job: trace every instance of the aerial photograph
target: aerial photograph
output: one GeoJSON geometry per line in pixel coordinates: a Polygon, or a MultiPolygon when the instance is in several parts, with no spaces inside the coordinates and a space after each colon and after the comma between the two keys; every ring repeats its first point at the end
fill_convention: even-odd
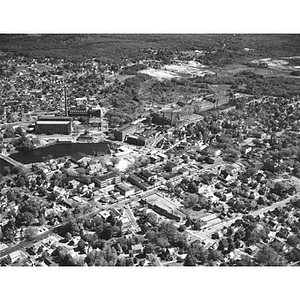
{"type": "Polygon", "coordinates": [[[215,266],[219,267],[300,266],[300,34],[99,34],[8,34],[0,34],[0,266],[54,267],[69,266],[188,267],[215,266]]]}

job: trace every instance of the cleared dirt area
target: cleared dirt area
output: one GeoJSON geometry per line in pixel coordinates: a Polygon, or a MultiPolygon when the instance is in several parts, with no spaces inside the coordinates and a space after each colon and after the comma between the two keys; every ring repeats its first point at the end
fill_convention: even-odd
{"type": "Polygon", "coordinates": [[[35,64],[34,68],[38,71],[40,72],[44,72],[44,71],[46,72],[52,69],[52,67],[50,66],[48,66],[44,64],[35,64]]]}
{"type": "Polygon", "coordinates": [[[159,80],[170,79],[174,78],[178,77],[176,78],[182,77],[177,74],[173,72],[165,70],[149,68],[141,71],[140,72],[140,73],[149,75],[150,76],[157,78],[159,80]]]}

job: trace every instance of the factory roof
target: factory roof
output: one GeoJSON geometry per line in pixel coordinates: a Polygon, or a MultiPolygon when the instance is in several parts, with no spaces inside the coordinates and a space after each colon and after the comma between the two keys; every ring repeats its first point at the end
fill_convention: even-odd
{"type": "Polygon", "coordinates": [[[37,122],[36,120],[36,124],[42,124],[40,125],[47,124],[63,124],[65,125],[70,123],[70,121],[61,121],[57,120],[56,122],[56,120],[50,121],[42,121],[38,120],[37,122]]]}

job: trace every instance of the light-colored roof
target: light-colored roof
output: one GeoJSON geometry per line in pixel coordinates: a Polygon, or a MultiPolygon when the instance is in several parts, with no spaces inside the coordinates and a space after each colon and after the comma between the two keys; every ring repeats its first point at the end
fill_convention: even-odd
{"type": "Polygon", "coordinates": [[[19,250],[18,250],[16,251],[15,251],[9,254],[10,258],[13,260],[19,258],[20,256],[21,255],[19,250]]]}
{"type": "Polygon", "coordinates": [[[5,249],[9,247],[5,244],[3,243],[0,243],[0,251],[4,250],[5,249]]]}
{"type": "Polygon", "coordinates": [[[49,124],[61,124],[65,125],[70,123],[70,121],[36,121],[36,124],[40,125],[49,124]]]}

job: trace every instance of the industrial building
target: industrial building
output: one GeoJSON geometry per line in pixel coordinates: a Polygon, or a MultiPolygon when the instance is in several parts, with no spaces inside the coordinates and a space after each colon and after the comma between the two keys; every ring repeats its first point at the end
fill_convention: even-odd
{"type": "Polygon", "coordinates": [[[35,133],[38,134],[70,134],[72,131],[72,118],[68,117],[54,117],[42,116],[44,117],[39,117],[37,121],[35,123],[35,133]]]}
{"type": "Polygon", "coordinates": [[[142,198],[141,202],[145,204],[159,214],[165,216],[170,219],[174,219],[176,222],[181,221],[186,218],[186,214],[182,211],[181,211],[179,206],[167,199],[162,197],[158,194],[156,193],[143,198],[142,198]]]}
{"type": "Polygon", "coordinates": [[[77,106],[71,107],[68,111],[68,116],[77,117],[84,117],[88,118],[92,117],[101,118],[103,115],[102,108],[99,106],[92,106],[88,107],[86,104],[82,104],[77,106]]]}
{"type": "Polygon", "coordinates": [[[71,107],[68,111],[68,116],[77,117],[87,117],[88,115],[88,110],[86,106],[87,105],[82,105],[75,107],[71,107]]]}
{"type": "Polygon", "coordinates": [[[164,109],[157,112],[155,112],[151,114],[152,120],[151,120],[153,124],[165,126],[166,125],[175,125],[180,121],[181,117],[182,113],[183,115],[182,109],[175,109],[172,108],[168,109],[164,109]]]}
{"type": "Polygon", "coordinates": [[[137,125],[135,124],[126,124],[114,132],[115,139],[120,141],[124,141],[125,137],[134,134],[137,130],[137,125]]]}
{"type": "Polygon", "coordinates": [[[146,142],[145,138],[141,136],[131,135],[130,135],[125,138],[125,142],[127,142],[127,143],[139,146],[145,146],[146,142]]]}
{"type": "Polygon", "coordinates": [[[89,119],[89,125],[93,127],[96,127],[101,128],[102,123],[102,119],[101,118],[93,117],[89,119]]]}

